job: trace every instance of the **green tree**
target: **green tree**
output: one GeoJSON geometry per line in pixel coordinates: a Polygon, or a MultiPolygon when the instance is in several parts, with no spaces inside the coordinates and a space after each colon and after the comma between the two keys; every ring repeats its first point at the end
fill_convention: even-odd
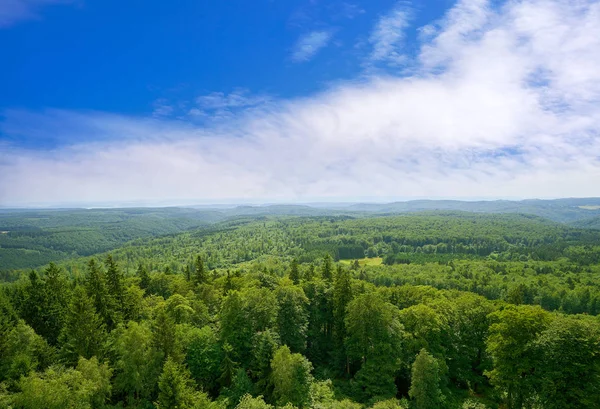
{"type": "Polygon", "coordinates": [[[189,335],[186,345],[186,354],[185,361],[190,371],[192,377],[201,388],[205,391],[215,391],[217,387],[217,381],[221,373],[220,366],[222,359],[222,353],[217,336],[211,327],[206,326],[202,328],[194,328],[189,335]]]}
{"type": "Polygon", "coordinates": [[[289,403],[299,408],[303,408],[309,405],[310,401],[310,389],[313,379],[311,373],[312,369],[312,365],[305,357],[300,354],[293,354],[285,344],[275,352],[273,359],[271,363],[274,388],[274,394],[278,406],[283,406],[289,403]]]}
{"type": "Polygon", "coordinates": [[[348,359],[344,344],[347,334],[345,321],[346,313],[346,309],[352,298],[352,294],[351,281],[349,271],[344,269],[340,266],[338,266],[333,289],[334,338],[336,343],[337,358],[342,367],[345,367],[348,374],[350,373],[350,363],[348,359]]]}
{"type": "Polygon", "coordinates": [[[165,363],[158,382],[159,392],[157,406],[160,409],[181,409],[210,408],[214,406],[208,398],[206,394],[196,391],[188,370],[185,366],[176,362],[170,357],[165,363]]]}
{"type": "Polygon", "coordinates": [[[233,359],[240,361],[246,361],[250,355],[252,343],[252,323],[249,318],[242,294],[237,291],[231,291],[224,301],[219,315],[220,323],[220,333],[221,339],[232,347],[233,351],[233,359]]]}
{"type": "Polygon", "coordinates": [[[124,279],[122,271],[120,270],[110,254],[109,254],[105,260],[105,264],[107,269],[106,274],[107,289],[109,294],[113,301],[113,304],[122,315],[125,309],[124,300],[124,287],[123,283],[124,279]]]}
{"type": "Polygon", "coordinates": [[[12,329],[7,332],[3,341],[2,358],[0,361],[0,382],[7,379],[15,381],[19,380],[21,376],[27,376],[33,371],[39,371],[44,369],[51,364],[54,359],[54,349],[48,345],[48,343],[29,326],[20,320],[12,329]]]}
{"type": "Polygon", "coordinates": [[[395,374],[401,363],[400,354],[404,331],[399,319],[399,311],[395,306],[387,302],[377,293],[366,293],[356,297],[347,307],[346,326],[348,335],[346,341],[346,346],[349,356],[360,364],[360,370],[356,373],[355,378],[359,396],[364,400],[376,397],[383,399],[392,397],[396,395],[395,374]]]}
{"type": "Polygon", "coordinates": [[[331,255],[328,252],[323,259],[323,262],[321,270],[321,275],[323,279],[324,280],[329,283],[331,283],[333,279],[333,268],[331,255]]]}
{"type": "Polygon", "coordinates": [[[537,389],[541,405],[544,409],[584,409],[597,407],[600,400],[600,338],[600,325],[597,320],[586,318],[558,315],[539,336],[535,343],[535,347],[539,350],[540,364],[534,369],[542,374],[542,378],[537,389]]]}
{"type": "Polygon", "coordinates": [[[146,268],[142,263],[139,263],[138,268],[136,273],[137,275],[140,279],[140,288],[144,289],[144,290],[148,289],[148,288],[150,284],[150,277],[146,268]]]}
{"type": "Polygon", "coordinates": [[[109,294],[106,281],[106,275],[97,264],[94,258],[89,260],[88,267],[88,274],[86,278],[86,289],[93,302],[94,307],[104,322],[108,330],[110,331],[115,328],[120,320],[114,304],[114,300],[109,294]]]}
{"type": "Polygon", "coordinates": [[[546,329],[551,319],[549,314],[537,306],[517,306],[509,305],[502,310],[491,314],[492,324],[489,329],[489,336],[487,342],[487,347],[493,361],[493,369],[488,373],[492,383],[506,393],[508,409],[520,409],[524,407],[530,407],[536,396],[536,390],[541,374],[534,369],[540,364],[539,349],[535,348],[535,341],[539,334],[546,329]]]}
{"type": "Polygon", "coordinates": [[[223,344],[223,358],[220,369],[221,371],[221,375],[218,380],[220,385],[224,387],[228,387],[231,385],[238,368],[238,363],[232,359],[232,354],[233,350],[232,346],[227,343],[223,344]]]}
{"type": "Polygon", "coordinates": [[[295,258],[291,260],[290,267],[289,277],[293,282],[295,284],[299,284],[300,280],[300,273],[299,269],[298,260],[295,258]]]}
{"type": "Polygon", "coordinates": [[[440,386],[441,384],[441,377],[439,364],[437,360],[423,348],[417,356],[412,366],[411,379],[411,384],[409,392],[409,396],[413,399],[416,409],[437,409],[443,407],[442,403],[444,401],[440,386]]]}
{"type": "Polygon", "coordinates": [[[282,345],[288,345],[293,352],[303,352],[306,348],[306,341],[308,325],[308,300],[301,288],[296,286],[284,286],[277,289],[276,294],[279,310],[277,318],[277,327],[282,345]]]}
{"type": "Polygon", "coordinates": [[[236,409],[273,409],[273,406],[266,403],[261,395],[255,398],[249,394],[245,394],[240,400],[240,401],[236,407],[236,409]]]}
{"type": "Polygon", "coordinates": [[[208,278],[208,274],[206,270],[205,269],[204,263],[202,258],[199,254],[196,258],[194,265],[195,269],[194,274],[194,282],[197,286],[198,285],[206,283],[208,278]]]}
{"type": "Polygon", "coordinates": [[[157,309],[152,325],[153,337],[153,343],[157,350],[162,353],[163,359],[171,357],[179,362],[181,357],[181,352],[177,341],[176,332],[176,324],[172,316],[168,313],[167,309],[164,305],[160,305],[157,309]]]}
{"type": "Polygon", "coordinates": [[[34,372],[20,380],[19,384],[20,392],[9,397],[10,402],[15,408],[32,409],[37,409],[41,408],[50,409],[74,408],[89,409],[101,407],[110,395],[111,389],[110,381],[111,371],[107,364],[100,364],[96,358],[88,360],[81,358],[76,369],[65,369],[61,367],[51,367],[42,374],[34,372]]]}
{"type": "Polygon", "coordinates": [[[265,396],[271,396],[273,387],[271,371],[271,363],[275,351],[279,348],[280,344],[279,338],[276,332],[268,328],[267,330],[256,334],[253,339],[252,358],[250,365],[251,373],[256,381],[256,385],[259,391],[265,396]]]}
{"type": "Polygon", "coordinates": [[[45,298],[46,304],[41,308],[44,314],[45,332],[43,335],[51,345],[56,345],[61,330],[64,324],[65,316],[70,298],[70,290],[63,271],[52,262],[44,272],[44,285],[46,294],[45,298]]]}
{"type": "Polygon", "coordinates": [[[116,360],[115,364],[116,374],[114,382],[115,390],[127,396],[129,404],[136,404],[143,400],[149,400],[152,395],[161,370],[162,356],[153,346],[152,332],[147,323],[138,324],[132,321],[125,327],[121,327],[113,332],[115,339],[113,343],[114,353],[116,360]]]}
{"type": "Polygon", "coordinates": [[[59,339],[61,347],[61,354],[67,362],[74,363],[81,357],[89,359],[95,356],[101,356],[103,351],[103,346],[106,336],[104,324],[94,308],[93,301],[87,296],[86,292],[81,286],[77,286],[74,291],[67,318],[59,339]]]}

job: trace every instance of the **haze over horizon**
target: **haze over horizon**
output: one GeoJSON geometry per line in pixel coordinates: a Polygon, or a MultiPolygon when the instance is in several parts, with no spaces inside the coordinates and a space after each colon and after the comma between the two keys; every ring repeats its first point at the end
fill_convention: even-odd
{"type": "Polygon", "coordinates": [[[480,200],[600,196],[600,4],[598,0],[440,1],[267,1],[202,4],[187,0],[173,4],[152,0],[142,7],[111,0],[13,0],[0,4],[0,46],[3,51],[0,86],[0,207],[57,206],[66,203],[241,203],[380,202],[417,199],[476,198],[480,200]]]}

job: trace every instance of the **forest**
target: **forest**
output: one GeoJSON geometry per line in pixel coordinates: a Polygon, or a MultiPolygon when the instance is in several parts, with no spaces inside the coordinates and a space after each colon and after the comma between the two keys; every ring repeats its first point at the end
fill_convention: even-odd
{"type": "Polygon", "coordinates": [[[172,210],[132,216],[121,210],[59,221],[54,213],[36,217],[13,213],[0,219],[11,233],[0,245],[21,251],[0,253],[0,408],[47,408],[382,409],[532,409],[599,408],[600,396],[600,231],[580,219],[567,225],[535,214],[462,212],[452,209],[390,214],[383,212],[317,211],[299,215],[298,209],[273,212],[243,210],[196,211],[172,210]],[[64,235],[50,234],[53,241],[43,238],[52,229],[64,229],[64,235]],[[122,236],[109,236],[120,227],[122,236]],[[28,253],[44,256],[28,259],[28,253]]]}

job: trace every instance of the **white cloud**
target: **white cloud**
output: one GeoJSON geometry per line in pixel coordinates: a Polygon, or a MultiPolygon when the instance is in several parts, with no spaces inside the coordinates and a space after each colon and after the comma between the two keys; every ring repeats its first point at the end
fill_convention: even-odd
{"type": "Polygon", "coordinates": [[[74,0],[2,0],[0,3],[0,28],[10,27],[20,21],[25,20],[39,18],[39,10],[44,6],[54,4],[63,4],[72,3],[74,0]]]}
{"type": "MultiPolygon", "coordinates": [[[[90,113],[48,112],[36,119],[16,121],[17,112],[7,112],[3,130],[18,134],[20,129],[39,136],[64,133],[70,145],[48,152],[2,147],[0,151],[0,203],[7,204],[140,200],[155,202],[170,198],[177,200],[296,200],[411,197],[529,197],[600,196],[600,69],[600,3],[596,1],[528,0],[507,3],[499,10],[480,0],[463,0],[430,29],[416,61],[418,68],[411,77],[373,77],[362,83],[347,82],[311,97],[268,104],[264,109],[251,109],[204,128],[183,122],[90,113]],[[101,143],[78,142],[77,135],[91,135],[101,143]]],[[[245,105],[236,98],[220,95],[199,101],[202,108],[245,105]]]]}
{"type": "Polygon", "coordinates": [[[312,59],[317,53],[317,52],[328,44],[332,37],[331,31],[313,31],[300,37],[296,44],[292,53],[292,60],[295,62],[303,62],[312,59]]]}
{"type": "Polygon", "coordinates": [[[402,45],[405,35],[404,31],[409,27],[411,13],[405,5],[401,3],[386,15],[382,16],[376,24],[370,36],[369,40],[373,47],[370,57],[370,61],[386,61],[396,65],[406,59],[401,51],[402,45]]]}

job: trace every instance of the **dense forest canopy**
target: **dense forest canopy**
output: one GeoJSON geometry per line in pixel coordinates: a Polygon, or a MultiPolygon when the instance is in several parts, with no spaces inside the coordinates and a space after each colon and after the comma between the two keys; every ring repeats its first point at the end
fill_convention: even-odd
{"type": "Polygon", "coordinates": [[[338,211],[305,215],[273,214],[223,209],[209,217],[193,210],[118,210],[77,217],[18,213],[4,214],[0,264],[3,280],[0,289],[0,407],[25,408],[276,408],[511,408],[597,408],[600,397],[600,231],[569,226],[528,214],[486,214],[450,211],[384,215],[338,211]],[[46,261],[54,253],[56,264],[46,261]]]}

